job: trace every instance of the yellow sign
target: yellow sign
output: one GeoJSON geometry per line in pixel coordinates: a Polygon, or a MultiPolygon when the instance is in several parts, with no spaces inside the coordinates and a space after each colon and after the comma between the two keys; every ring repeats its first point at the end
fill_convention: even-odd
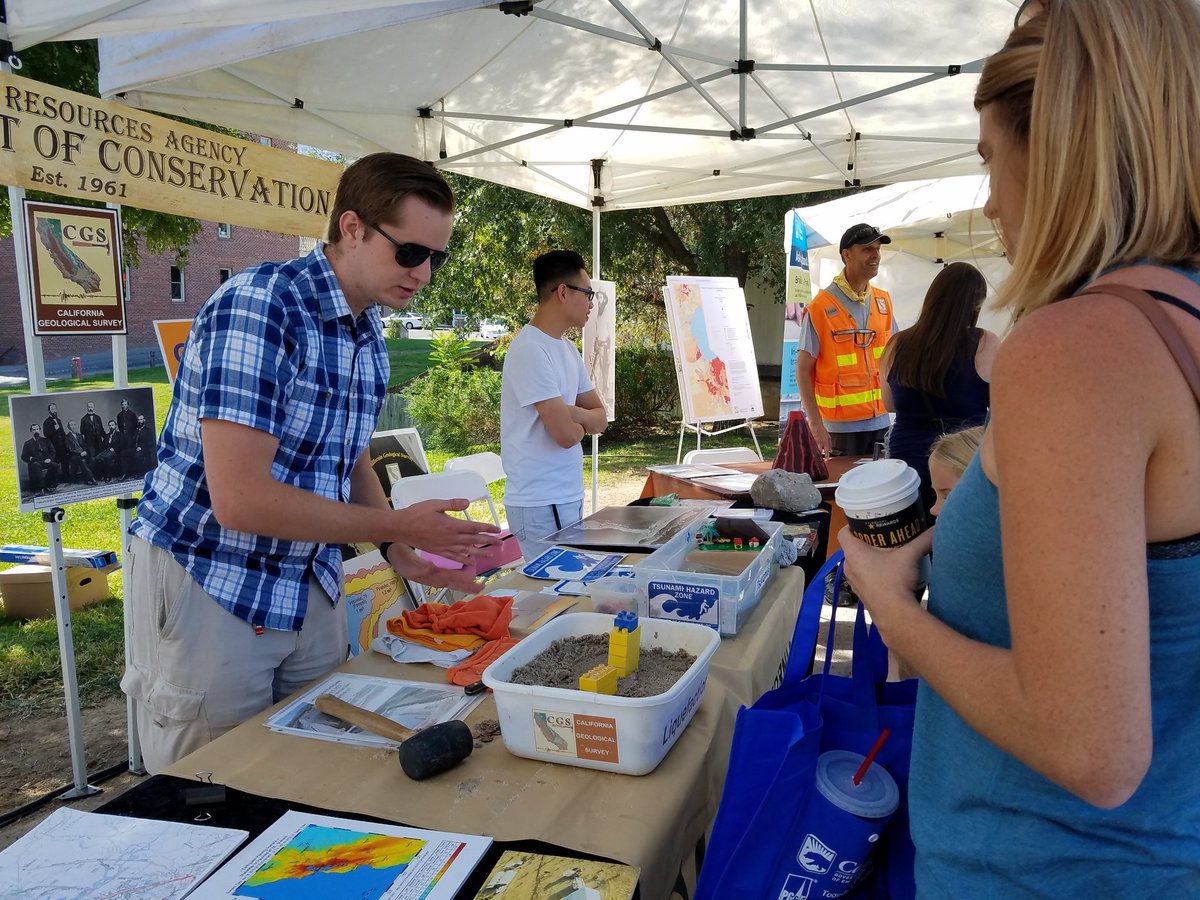
{"type": "Polygon", "coordinates": [[[153,322],[159,345],[167,371],[169,384],[173,385],[176,379],[186,341],[193,323],[191,319],[179,320],[157,320],[153,322]]]}
{"type": "Polygon", "coordinates": [[[87,208],[30,201],[24,201],[24,213],[33,290],[33,325],[35,334],[122,334],[126,331],[120,256],[120,229],[116,210],[87,208]]]}
{"type": "Polygon", "coordinates": [[[184,124],[116,103],[0,72],[0,183],[59,194],[308,237],[324,238],[342,166],[184,124]]]}

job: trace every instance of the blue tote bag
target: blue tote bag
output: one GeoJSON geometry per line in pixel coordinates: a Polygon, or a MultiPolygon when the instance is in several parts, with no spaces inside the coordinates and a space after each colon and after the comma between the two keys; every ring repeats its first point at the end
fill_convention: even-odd
{"type": "Polygon", "coordinates": [[[840,593],[842,557],[840,551],[829,560],[805,590],[781,684],[738,712],[724,789],[697,887],[696,900],[806,900],[807,894],[797,859],[815,804],[810,808],[819,754],[836,748],[867,754],[885,727],[892,732],[874,760],[893,776],[900,791],[900,804],[888,823],[871,857],[870,869],[846,896],[855,900],[910,900],[916,896],[913,875],[914,851],[908,827],[907,790],[917,680],[886,682],[887,652],[874,629],[868,629],[860,603],[854,631],[852,676],[830,675],[831,652],[827,653],[823,673],[806,675],[815,648],[827,583],[832,580],[834,598],[840,593]]]}

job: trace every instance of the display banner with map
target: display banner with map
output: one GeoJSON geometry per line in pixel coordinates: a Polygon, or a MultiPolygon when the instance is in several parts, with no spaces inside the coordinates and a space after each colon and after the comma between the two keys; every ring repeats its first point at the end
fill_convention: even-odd
{"type": "Polygon", "coordinates": [[[803,409],[797,379],[797,358],[806,308],[812,296],[811,279],[808,256],[808,233],[806,225],[795,210],[789,210],[785,217],[786,286],[779,412],[781,426],[786,422],[791,411],[803,409]]]}
{"type": "Polygon", "coordinates": [[[670,276],[663,291],[685,424],[693,424],[761,416],[763,409],[758,374],[744,292],[734,277],[692,277],[670,276]]]}
{"type": "Polygon", "coordinates": [[[119,218],[117,210],[80,207],[27,200],[23,203],[33,298],[33,328],[36,335],[69,334],[122,334],[126,332],[119,218]]]}

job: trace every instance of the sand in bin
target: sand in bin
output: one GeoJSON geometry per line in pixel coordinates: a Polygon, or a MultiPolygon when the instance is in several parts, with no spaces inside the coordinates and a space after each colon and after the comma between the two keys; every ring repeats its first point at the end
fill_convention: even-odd
{"type": "MultiPolygon", "coordinates": [[[[608,634],[596,634],[558,639],[528,663],[514,669],[509,680],[515,684],[572,689],[579,690],[579,677],[596,666],[608,663],[608,634]]],[[[667,651],[661,648],[641,646],[639,668],[627,677],[619,679],[616,697],[651,697],[667,692],[681,679],[697,658],[684,650],[667,651]]]]}

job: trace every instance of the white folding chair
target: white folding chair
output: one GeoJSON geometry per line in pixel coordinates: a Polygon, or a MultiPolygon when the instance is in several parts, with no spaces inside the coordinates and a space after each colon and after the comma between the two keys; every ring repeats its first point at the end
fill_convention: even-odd
{"type": "MultiPolygon", "coordinates": [[[[491,497],[488,485],[478,472],[467,469],[405,477],[395,482],[392,488],[391,501],[393,508],[400,509],[418,502],[436,499],[444,500],[463,498],[471,502],[486,500],[496,527],[503,527],[491,497]]],[[[424,587],[414,582],[409,582],[421,602],[427,602],[424,587]]],[[[524,563],[523,559],[519,558],[500,568],[518,567],[524,563]]],[[[480,573],[481,576],[489,576],[498,570],[480,573]]],[[[434,599],[443,595],[441,590],[434,599]]],[[[469,513],[463,513],[470,519],[469,513]]]]}
{"type": "Polygon", "coordinates": [[[711,464],[752,462],[761,461],[760,455],[751,448],[743,447],[730,448],[702,449],[688,451],[683,458],[683,464],[711,464]]]}
{"type": "MultiPolygon", "coordinates": [[[[487,451],[453,458],[446,461],[443,471],[450,472],[471,471],[477,473],[489,486],[494,482],[506,478],[500,457],[496,452],[487,451]]],[[[505,527],[505,523],[500,520],[489,492],[488,501],[497,524],[501,527],[505,527]]]]}

